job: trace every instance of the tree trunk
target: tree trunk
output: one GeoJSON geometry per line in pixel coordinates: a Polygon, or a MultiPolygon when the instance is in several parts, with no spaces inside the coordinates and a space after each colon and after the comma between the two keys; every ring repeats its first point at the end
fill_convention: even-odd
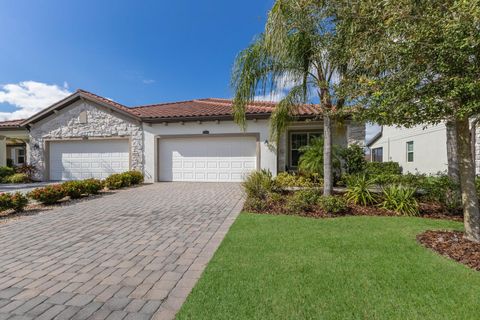
{"type": "Polygon", "coordinates": [[[475,171],[473,159],[471,151],[471,138],[468,118],[456,120],[455,124],[457,136],[459,173],[464,217],[465,235],[466,238],[473,241],[480,242],[480,214],[478,198],[475,185],[475,171]]]}
{"type": "Polygon", "coordinates": [[[324,135],[324,164],[323,162],[324,170],[324,190],[323,195],[327,196],[331,195],[333,190],[333,183],[332,160],[332,127],[331,118],[327,110],[323,115],[324,135]]]}
{"type": "Polygon", "coordinates": [[[455,127],[455,122],[451,121],[446,121],[446,140],[447,148],[448,170],[448,175],[451,179],[457,183],[459,183],[459,179],[458,154],[457,139],[457,135],[455,127]]]}

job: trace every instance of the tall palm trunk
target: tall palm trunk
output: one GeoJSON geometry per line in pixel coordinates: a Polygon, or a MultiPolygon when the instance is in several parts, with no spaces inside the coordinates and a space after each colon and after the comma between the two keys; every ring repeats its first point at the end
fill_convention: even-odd
{"type": "Polygon", "coordinates": [[[332,160],[332,127],[331,118],[327,110],[323,115],[324,137],[324,164],[323,162],[324,170],[324,190],[323,195],[327,196],[331,195],[333,190],[333,183],[332,160]]]}
{"type": "Polygon", "coordinates": [[[471,149],[471,138],[468,118],[456,120],[455,124],[457,136],[459,172],[461,184],[462,202],[463,206],[464,218],[465,234],[466,238],[480,243],[480,214],[478,197],[475,186],[475,172],[473,159],[471,149]]]}

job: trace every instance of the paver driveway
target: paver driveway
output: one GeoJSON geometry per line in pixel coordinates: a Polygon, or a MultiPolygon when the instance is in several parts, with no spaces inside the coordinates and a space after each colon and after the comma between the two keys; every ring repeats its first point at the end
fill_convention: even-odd
{"type": "Polygon", "coordinates": [[[0,225],[0,319],[150,319],[168,319],[173,317],[194,285],[240,210],[242,203],[241,187],[237,184],[161,183],[121,191],[117,193],[59,208],[34,216],[0,225]]]}

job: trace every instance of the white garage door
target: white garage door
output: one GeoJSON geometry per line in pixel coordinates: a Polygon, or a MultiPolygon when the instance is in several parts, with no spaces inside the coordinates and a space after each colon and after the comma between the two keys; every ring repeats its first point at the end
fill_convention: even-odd
{"type": "Polygon", "coordinates": [[[120,173],[129,170],[129,144],[127,140],[93,140],[89,141],[78,141],[50,142],[50,180],[76,180],[90,178],[102,179],[114,173],[120,173]]]}
{"type": "Polygon", "coordinates": [[[194,181],[217,182],[238,182],[243,181],[244,177],[250,172],[256,169],[257,160],[256,141],[255,137],[196,137],[192,138],[168,138],[159,140],[159,181],[194,181]]]}

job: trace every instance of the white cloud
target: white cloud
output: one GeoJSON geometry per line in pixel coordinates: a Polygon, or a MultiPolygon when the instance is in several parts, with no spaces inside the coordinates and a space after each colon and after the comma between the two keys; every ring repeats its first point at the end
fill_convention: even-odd
{"type": "Polygon", "coordinates": [[[277,80],[275,84],[276,90],[266,94],[262,95],[256,95],[255,98],[256,101],[267,101],[278,102],[284,98],[288,93],[289,90],[296,86],[299,83],[292,75],[286,74],[284,76],[277,80]]]}
{"type": "Polygon", "coordinates": [[[145,84],[151,84],[155,83],[155,80],[151,79],[144,79],[141,81],[145,84]]]}
{"type": "Polygon", "coordinates": [[[16,119],[25,119],[71,94],[68,87],[68,83],[65,81],[63,87],[34,81],[26,81],[15,84],[0,85],[0,103],[6,103],[16,107],[16,110],[9,112],[3,112],[0,109],[0,121],[16,119]]]}

